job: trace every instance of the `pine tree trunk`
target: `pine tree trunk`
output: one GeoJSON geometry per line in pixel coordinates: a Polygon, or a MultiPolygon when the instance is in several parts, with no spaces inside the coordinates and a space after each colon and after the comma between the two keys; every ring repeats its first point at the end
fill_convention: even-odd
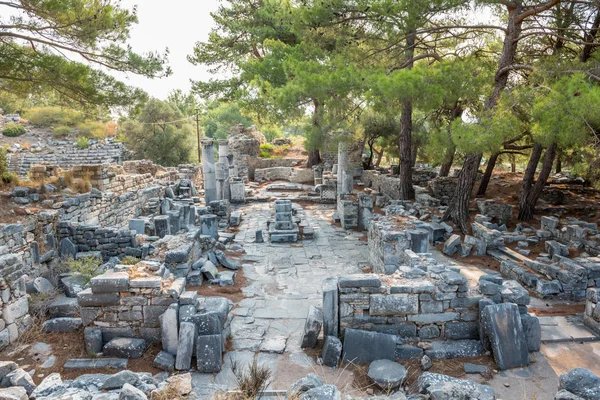
{"type": "Polygon", "coordinates": [[[486,191],[495,167],[495,165],[499,156],[499,153],[493,153],[490,158],[478,189],[476,197],[481,197],[485,196],[486,191]]]}
{"type": "Polygon", "coordinates": [[[512,154],[510,155],[511,171],[513,173],[517,172],[516,171],[516,161],[515,156],[516,155],[512,154]]]}
{"type": "Polygon", "coordinates": [[[557,173],[557,174],[562,172],[562,151],[558,151],[556,157],[556,162],[555,173],[557,173]]]}
{"type": "Polygon", "coordinates": [[[377,155],[377,159],[375,163],[375,167],[379,167],[383,157],[384,152],[382,147],[382,149],[377,155]]]}
{"type": "Polygon", "coordinates": [[[456,189],[454,195],[450,204],[444,215],[444,220],[452,220],[459,228],[464,233],[468,233],[472,230],[469,224],[469,204],[472,191],[474,187],[480,162],[482,157],[482,153],[470,153],[466,157],[459,175],[456,189]]]}
{"type": "MultiPolygon", "coordinates": [[[[402,103],[400,134],[398,140],[399,154],[400,158],[399,163],[399,176],[400,180],[399,197],[400,200],[409,200],[414,198],[414,189],[412,185],[412,158],[411,154],[412,136],[412,117],[413,109],[411,100],[407,100],[402,103]]],[[[407,37],[405,56],[408,63],[406,67],[409,69],[413,67],[414,48],[415,44],[416,34],[414,30],[409,30],[407,37]]]]}
{"type": "Polygon", "coordinates": [[[591,56],[593,52],[597,47],[594,42],[600,30],[600,7],[598,7],[595,18],[591,27],[589,31],[584,32],[584,41],[586,43],[582,49],[580,56],[580,61],[584,62],[588,61],[591,56]]]}
{"type": "Polygon", "coordinates": [[[308,155],[307,168],[311,168],[313,166],[318,165],[321,161],[320,155],[320,151],[317,149],[313,149],[315,150],[310,150],[308,151],[308,155]]]}
{"type": "MultiPolygon", "coordinates": [[[[533,185],[533,177],[529,174],[528,179],[529,186],[526,195],[522,192],[519,204],[519,213],[518,218],[522,221],[528,221],[532,219],[535,210],[535,206],[546,184],[546,182],[551,172],[556,152],[556,143],[552,143],[548,148],[545,154],[543,163],[537,181],[533,185]]],[[[535,145],[540,147],[539,152],[541,154],[541,145],[535,145]]],[[[538,163],[541,156],[537,155],[538,163]]],[[[524,177],[523,185],[527,184],[524,177]]],[[[531,158],[529,163],[532,163],[531,158]]],[[[530,166],[528,164],[528,171],[530,166]]],[[[535,172],[534,167],[533,170],[535,172]]]]}
{"type": "Polygon", "coordinates": [[[442,177],[446,177],[448,176],[452,166],[454,160],[456,149],[457,148],[453,145],[447,148],[445,152],[444,161],[441,166],[439,176],[442,177]]]}
{"type": "Polygon", "coordinates": [[[399,164],[399,177],[400,181],[399,200],[409,200],[414,198],[414,190],[412,184],[412,167],[411,144],[412,122],[412,102],[408,101],[404,101],[402,106],[401,125],[400,133],[398,142],[400,159],[399,164]]]}
{"type": "MultiPolygon", "coordinates": [[[[492,110],[496,105],[502,92],[505,88],[507,84],[511,66],[513,65],[521,31],[523,19],[521,15],[523,11],[523,5],[519,2],[507,6],[508,17],[503,47],[494,80],[494,86],[492,92],[486,101],[485,106],[485,110],[492,110]]],[[[453,220],[460,228],[464,232],[468,232],[470,227],[469,225],[468,210],[471,193],[475,183],[477,171],[482,155],[481,153],[471,153],[466,156],[459,178],[457,189],[447,211],[444,216],[453,220]]],[[[550,0],[554,2],[559,0],[550,0]]]]}
{"type": "MultiPolygon", "coordinates": [[[[521,185],[521,188],[519,196],[519,210],[527,209],[527,199],[531,190],[535,177],[535,172],[541,156],[543,149],[541,145],[536,143],[533,147],[523,178],[521,185]]],[[[519,211],[519,219],[521,219],[521,215],[519,211]]]]}

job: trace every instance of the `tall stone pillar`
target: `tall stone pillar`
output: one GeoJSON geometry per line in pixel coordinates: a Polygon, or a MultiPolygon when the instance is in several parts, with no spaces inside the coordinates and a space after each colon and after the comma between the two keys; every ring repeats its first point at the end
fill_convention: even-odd
{"type": "Polygon", "coordinates": [[[224,164],[221,162],[217,162],[216,165],[216,195],[218,200],[223,200],[224,198],[224,191],[225,179],[224,164]]]}
{"type": "Polygon", "coordinates": [[[345,173],[348,166],[348,153],[347,148],[345,143],[340,141],[338,145],[338,152],[337,175],[337,191],[339,195],[347,194],[345,182],[345,173]]]}
{"type": "Polygon", "coordinates": [[[211,138],[206,138],[201,140],[202,150],[202,157],[203,173],[205,197],[205,204],[208,205],[212,201],[217,200],[217,191],[215,171],[215,165],[213,139],[211,138]]]}
{"type": "Polygon", "coordinates": [[[228,139],[219,139],[218,142],[219,147],[218,150],[219,158],[218,162],[223,163],[223,168],[224,180],[222,196],[220,199],[228,200],[229,201],[231,197],[230,190],[229,179],[230,163],[229,158],[228,143],[228,139]]]}

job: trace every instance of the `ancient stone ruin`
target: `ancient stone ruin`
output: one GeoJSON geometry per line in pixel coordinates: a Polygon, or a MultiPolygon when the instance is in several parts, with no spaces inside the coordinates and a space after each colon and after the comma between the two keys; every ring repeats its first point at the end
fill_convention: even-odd
{"type": "MultiPolygon", "coordinates": [[[[239,372],[252,364],[269,369],[275,378],[264,396],[312,399],[367,398],[414,399],[507,399],[515,371],[529,376],[546,363],[544,347],[552,343],[592,342],[600,335],[598,227],[594,221],[543,215],[538,226],[513,225],[513,207],[497,199],[479,199],[469,235],[461,235],[441,217],[455,178],[436,178],[432,169],[415,170],[416,200],[396,200],[399,182],[392,170],[362,171],[357,143],[344,143],[319,166],[305,169],[296,159],[261,159],[257,153],[264,138],[254,129],[237,128],[228,140],[206,138],[201,141],[202,164],[164,168],[146,160],[133,160],[93,153],[19,159],[17,171],[27,170],[31,183],[13,188],[4,198],[22,212],[24,222],[0,226],[0,291],[2,303],[0,346],[4,352],[17,351],[15,359],[0,362],[0,398],[72,399],[79,398],[232,398],[239,389],[239,372]],[[40,298],[46,303],[39,330],[50,339],[62,335],[78,343],[81,351],[62,351],[43,336],[23,345],[20,338],[36,330],[40,298]],[[581,321],[538,314],[543,301],[581,305],[581,321]],[[18,349],[50,345],[48,357],[34,366],[26,364],[18,349]],[[364,388],[342,383],[359,375],[360,367],[371,386],[364,388]],[[439,366],[460,364],[459,372],[440,373],[439,366]],[[473,260],[487,259],[490,267],[474,266],[473,260]],[[67,185],[75,182],[83,188],[80,194],[67,185]],[[571,335],[562,339],[560,325],[571,335]]],[[[587,369],[575,369],[556,377],[543,393],[557,399],[597,399],[599,378],[587,369]]]]}

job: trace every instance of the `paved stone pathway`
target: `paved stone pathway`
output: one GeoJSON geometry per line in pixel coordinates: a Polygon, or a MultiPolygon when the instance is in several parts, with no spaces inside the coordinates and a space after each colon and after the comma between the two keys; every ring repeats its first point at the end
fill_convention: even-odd
{"type": "Polygon", "coordinates": [[[332,205],[304,205],[307,223],[315,230],[315,239],[289,244],[271,244],[265,234],[265,243],[255,243],[255,230],[260,229],[267,230],[267,220],[272,217],[272,203],[255,203],[242,207],[244,215],[235,241],[243,245],[246,252],[241,261],[244,274],[249,284],[242,290],[246,297],[234,307],[231,325],[231,350],[226,354],[222,371],[214,377],[206,374],[194,374],[194,386],[198,387],[213,384],[232,389],[237,385],[232,369],[233,364],[244,366],[252,361],[254,354],[258,353],[258,362],[269,367],[275,376],[271,387],[275,389],[287,389],[293,382],[311,372],[315,372],[341,387],[351,385],[352,375],[349,371],[337,371],[317,365],[314,361],[314,354],[308,355],[299,347],[309,305],[321,306],[322,300],[321,281],[327,277],[361,272],[359,264],[368,262],[368,249],[365,233],[345,231],[332,225],[331,220],[334,209],[332,205]]]}

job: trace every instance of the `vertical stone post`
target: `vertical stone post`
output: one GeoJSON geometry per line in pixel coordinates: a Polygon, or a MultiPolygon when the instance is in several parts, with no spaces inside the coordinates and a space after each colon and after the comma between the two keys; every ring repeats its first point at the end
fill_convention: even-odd
{"type": "Polygon", "coordinates": [[[179,210],[173,210],[168,212],[171,234],[177,234],[181,229],[180,216],[181,211],[179,210]]]}
{"type": "Polygon", "coordinates": [[[229,173],[230,167],[228,147],[228,139],[219,139],[218,142],[219,147],[218,149],[219,159],[218,161],[223,164],[224,183],[223,184],[223,196],[221,199],[227,200],[229,201],[231,197],[230,193],[229,180],[229,173]]]}
{"type": "Polygon", "coordinates": [[[217,162],[216,165],[216,186],[217,200],[223,200],[224,198],[224,185],[225,179],[224,164],[221,162],[217,162]]]}
{"type": "Polygon", "coordinates": [[[338,285],[337,277],[329,277],[324,279],[322,283],[323,285],[323,332],[324,336],[333,336],[337,337],[339,332],[339,320],[338,285]]]}
{"type": "Polygon", "coordinates": [[[349,193],[345,190],[346,186],[344,183],[345,178],[345,174],[348,164],[348,153],[346,144],[343,142],[339,142],[338,147],[338,153],[337,176],[337,186],[338,196],[340,196],[349,193]]]}
{"type": "Polygon", "coordinates": [[[155,231],[155,235],[159,237],[159,238],[163,238],[164,236],[169,235],[171,234],[169,217],[170,216],[167,215],[163,216],[156,216],[154,219],[155,231]]]}
{"type": "Polygon", "coordinates": [[[323,183],[323,169],[321,166],[317,165],[318,166],[313,166],[314,182],[314,186],[319,185],[323,183]]]}
{"type": "Polygon", "coordinates": [[[373,217],[373,200],[371,196],[364,193],[359,193],[359,215],[358,226],[361,231],[367,231],[370,223],[373,217]]]}
{"type": "Polygon", "coordinates": [[[202,148],[202,157],[203,173],[205,197],[205,204],[208,205],[212,201],[217,200],[217,194],[215,170],[215,165],[213,139],[211,138],[206,138],[201,140],[202,148]]]}

